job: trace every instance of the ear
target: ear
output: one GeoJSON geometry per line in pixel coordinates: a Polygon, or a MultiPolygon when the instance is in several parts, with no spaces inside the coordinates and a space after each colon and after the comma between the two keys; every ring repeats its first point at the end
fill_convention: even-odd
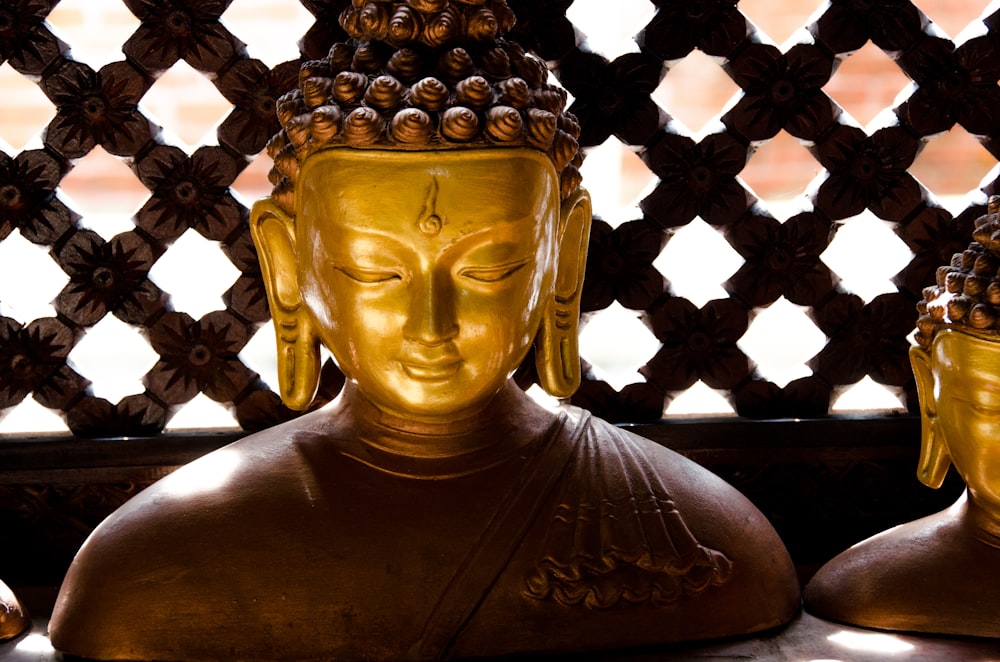
{"type": "Polygon", "coordinates": [[[320,369],[319,339],[314,332],[311,317],[303,306],[298,283],[294,223],[294,219],[269,198],[255,203],[251,211],[250,226],[252,238],[257,249],[265,287],[276,335],[279,388],[282,400],[292,410],[305,410],[312,401],[318,388],[320,369]]]}
{"type": "Polygon", "coordinates": [[[579,386],[581,377],[578,342],[580,298],[584,276],[592,213],[590,196],[584,189],[578,189],[562,203],[557,240],[557,251],[554,295],[546,305],[536,344],[536,367],[542,387],[551,395],[564,398],[572,395],[579,386]]]}
{"type": "Polygon", "coordinates": [[[921,419],[921,449],[917,474],[920,481],[926,485],[935,489],[941,486],[951,463],[944,434],[939,424],[936,411],[937,407],[934,390],[934,376],[932,371],[930,354],[922,348],[914,346],[909,349],[910,362],[914,373],[918,394],[921,419]]]}

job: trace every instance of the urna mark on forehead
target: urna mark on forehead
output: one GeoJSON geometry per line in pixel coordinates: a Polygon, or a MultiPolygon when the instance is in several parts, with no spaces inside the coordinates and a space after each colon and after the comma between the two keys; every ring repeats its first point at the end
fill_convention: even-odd
{"type": "Polygon", "coordinates": [[[296,194],[296,219],[310,225],[340,221],[366,226],[373,230],[399,228],[401,223],[417,224],[425,230],[432,230],[436,222],[428,217],[436,216],[440,222],[455,227],[537,219],[559,213],[558,177],[549,159],[543,153],[527,148],[498,149],[414,152],[366,151],[331,149],[310,156],[303,165],[296,194]]]}

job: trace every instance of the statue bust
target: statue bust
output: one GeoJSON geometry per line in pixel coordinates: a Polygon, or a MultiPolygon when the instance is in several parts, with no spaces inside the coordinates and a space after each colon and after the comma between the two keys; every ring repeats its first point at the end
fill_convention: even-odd
{"type": "Polygon", "coordinates": [[[918,304],[917,345],[909,350],[918,389],[922,426],[918,478],[931,488],[940,487],[951,464],[968,485],[964,495],[947,510],[885,531],[848,549],[821,568],[805,589],[806,609],[816,615],[860,626],[882,629],[1000,638],[1000,523],[1000,453],[996,452],[1000,424],[1000,333],[996,305],[1000,303],[1000,232],[1000,198],[990,199],[989,213],[978,220],[973,245],[937,271],[937,285],[924,289],[924,299],[918,304]]]}
{"type": "Polygon", "coordinates": [[[764,517],[734,489],[684,457],[570,407],[551,410],[533,402],[509,378],[534,344],[541,385],[553,395],[568,397],[580,382],[576,328],[591,209],[579,179],[575,120],[565,111],[566,93],[547,83],[544,65],[501,37],[514,20],[503,0],[357,2],[340,17],[353,42],[334,45],[327,59],[303,64],[300,86],[277,103],[283,131],[271,141],[273,195],[255,205],[251,219],[277,335],[281,397],[293,408],[307,409],[317,388],[320,344],[327,346],[348,379],[342,394],[330,405],[216,451],[177,471],[134,498],[102,524],[81,548],[62,586],[49,628],[55,648],[74,655],[102,659],[427,659],[608,649],[737,635],[780,626],[799,611],[798,583],[784,546],[764,517]]]}
{"type": "Polygon", "coordinates": [[[16,637],[30,626],[30,619],[14,593],[4,582],[0,581],[0,642],[16,637]]]}

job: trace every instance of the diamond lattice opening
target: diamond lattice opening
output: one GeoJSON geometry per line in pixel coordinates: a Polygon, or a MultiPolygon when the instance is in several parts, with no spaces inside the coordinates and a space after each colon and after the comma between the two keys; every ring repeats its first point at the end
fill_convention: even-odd
{"type": "Polygon", "coordinates": [[[788,40],[801,28],[810,23],[810,19],[824,3],[819,0],[798,0],[779,2],[772,0],[742,0],[739,4],[740,11],[761,31],[775,43],[781,44],[788,40]]]}
{"type": "Polygon", "coordinates": [[[106,64],[124,59],[121,46],[140,25],[139,20],[120,2],[85,0],[61,0],[48,16],[47,21],[55,33],[70,45],[72,59],[86,63],[96,70],[106,64]]]}
{"type": "Polygon", "coordinates": [[[822,167],[801,143],[785,131],[780,131],[773,139],[757,148],[740,174],[740,178],[766,203],[784,203],[801,195],[817,175],[822,171],[822,167]]]}
{"type": "Polygon", "coordinates": [[[970,192],[977,191],[986,175],[997,165],[997,161],[982,145],[979,141],[958,125],[947,132],[931,139],[909,169],[910,173],[937,196],[945,207],[954,210],[961,208],[963,198],[970,192]]]}
{"type": "Polygon", "coordinates": [[[158,357],[138,330],[112,316],[108,315],[87,331],[85,335],[69,354],[69,359],[77,371],[92,382],[93,394],[115,403],[129,395],[141,393],[145,390],[141,380],[144,375],[155,363],[158,357]]]}
{"type": "Polygon", "coordinates": [[[638,208],[638,202],[648,193],[647,189],[655,183],[656,177],[642,162],[638,156],[616,139],[610,138],[599,146],[588,151],[581,170],[584,186],[590,193],[596,214],[615,228],[623,222],[643,217],[638,208]]]}
{"type": "Polygon", "coordinates": [[[698,217],[675,232],[653,264],[670,282],[670,289],[675,295],[685,297],[700,308],[709,301],[729,297],[721,285],[743,264],[743,260],[718,232],[698,217]]]}
{"type": "Polygon", "coordinates": [[[206,239],[194,230],[187,230],[153,266],[149,273],[149,278],[165,291],[170,293],[175,310],[186,312],[196,320],[209,312],[223,309],[222,294],[231,287],[240,273],[222,252],[219,243],[206,239]]]}
{"type": "Polygon", "coordinates": [[[701,132],[711,120],[721,115],[734,100],[740,89],[724,71],[717,61],[698,50],[694,50],[687,56],[672,66],[653,93],[653,98],[669,115],[682,123],[693,133],[701,132]]]}
{"type": "Polygon", "coordinates": [[[868,210],[845,222],[837,231],[835,238],[821,255],[821,259],[837,274],[841,277],[843,286],[848,290],[860,296],[867,302],[884,293],[896,292],[897,288],[891,283],[891,278],[906,266],[914,255],[905,244],[892,230],[890,224],[877,218],[868,210]]]}
{"type": "Polygon", "coordinates": [[[67,432],[67,426],[57,411],[44,407],[29,397],[6,412],[0,412],[0,435],[8,434],[29,435],[67,432]]]}
{"type": "Polygon", "coordinates": [[[242,41],[247,44],[249,55],[264,62],[271,68],[280,63],[300,58],[297,42],[309,29],[315,20],[311,13],[302,6],[301,2],[290,2],[278,3],[273,0],[237,0],[221,15],[221,21],[242,41]]]}
{"type": "Polygon", "coordinates": [[[277,351],[276,338],[273,324],[267,322],[258,330],[238,354],[239,359],[252,370],[259,374],[263,382],[275,392],[279,392],[277,360],[277,351]]]}
{"type": "Polygon", "coordinates": [[[869,376],[866,376],[856,384],[850,387],[839,395],[831,408],[831,412],[839,413],[863,411],[899,411],[904,409],[899,398],[884,386],[872,380],[869,376]]]}
{"type": "Polygon", "coordinates": [[[0,243],[0,315],[12,318],[24,324],[38,318],[55,316],[55,310],[51,303],[70,279],[51,257],[46,249],[27,241],[16,230],[0,243]]]}
{"type": "Polygon", "coordinates": [[[81,226],[92,228],[107,240],[120,232],[133,229],[132,216],[150,196],[149,192],[124,162],[97,146],[75,166],[59,184],[59,189],[67,205],[82,216],[81,226]]]}
{"type": "Polygon", "coordinates": [[[239,175],[231,185],[231,189],[238,201],[248,207],[258,200],[270,196],[272,187],[267,177],[273,163],[272,159],[262,152],[255,157],[251,162],[239,175]]]}
{"type": "Polygon", "coordinates": [[[897,97],[909,84],[910,80],[890,58],[879,48],[870,41],[842,62],[823,89],[861,125],[867,125],[882,111],[893,106],[897,97]]]}
{"type": "MultiPolygon", "coordinates": [[[[954,0],[920,0],[916,3],[922,12],[926,15],[943,31],[952,38],[956,37],[981,16],[981,12],[989,3],[985,2],[971,3],[954,2],[954,0]]],[[[982,29],[983,25],[974,26],[974,29],[982,29]]]]}
{"type": "Polygon", "coordinates": [[[738,347],[757,364],[759,373],[766,379],[782,387],[796,379],[809,376],[813,373],[804,363],[823,349],[827,339],[805,312],[807,308],[794,305],[782,297],[755,317],[748,330],[738,342],[738,347]]]}
{"type": "Polygon", "coordinates": [[[586,35],[589,48],[611,59],[628,52],[639,52],[633,37],[653,18],[654,6],[647,0],[616,0],[613,11],[609,11],[606,0],[576,0],[565,14],[575,26],[586,35]]]}
{"type": "Polygon", "coordinates": [[[217,145],[215,126],[226,117],[233,107],[208,80],[205,76],[183,61],[178,61],[158,79],[142,98],[141,105],[143,111],[163,127],[168,142],[178,143],[190,153],[198,146],[204,144],[217,145]]]}
{"type": "Polygon", "coordinates": [[[165,431],[193,430],[211,428],[217,429],[221,428],[228,429],[239,428],[238,423],[228,407],[212,400],[201,392],[190,401],[179,409],[169,421],[165,427],[165,431]]]}
{"type": "Polygon", "coordinates": [[[4,142],[11,147],[11,155],[26,148],[41,147],[40,133],[56,114],[55,108],[37,85],[13,69],[7,62],[0,66],[0,88],[3,92],[3,120],[0,126],[0,148],[4,142]]]}
{"type": "MultiPolygon", "coordinates": [[[[563,87],[562,86],[559,80],[555,75],[554,71],[549,70],[547,74],[547,82],[551,85],[559,87],[563,87]]],[[[576,99],[569,90],[565,90],[567,97],[567,101],[565,105],[566,108],[571,108],[576,99]]]]}
{"type": "Polygon", "coordinates": [[[640,321],[638,313],[624,308],[617,302],[613,302],[608,308],[589,317],[580,334],[580,351],[583,358],[594,367],[595,377],[604,381],[619,391],[628,384],[646,381],[637,371],[655,355],[661,345],[649,329],[640,321]]]}
{"type": "Polygon", "coordinates": [[[664,413],[664,417],[687,416],[704,416],[731,415],[735,413],[733,407],[723,395],[709,387],[699,380],[689,389],[672,400],[666,407],[664,413]]]}

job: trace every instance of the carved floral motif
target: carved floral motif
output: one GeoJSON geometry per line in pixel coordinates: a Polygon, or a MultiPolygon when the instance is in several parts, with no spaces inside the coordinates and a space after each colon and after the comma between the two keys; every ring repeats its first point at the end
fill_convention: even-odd
{"type": "Polygon", "coordinates": [[[748,20],[737,10],[737,0],[700,0],[693,2],[686,0],[658,0],[654,3],[658,9],[653,19],[636,38],[642,49],[665,61],[675,60],[684,57],[696,48],[711,56],[728,56],[736,45],[746,39],[748,32],[748,20]]]}
{"type": "Polygon", "coordinates": [[[236,234],[243,231],[244,213],[230,192],[229,187],[244,165],[220,147],[202,147],[189,157],[180,148],[160,146],[138,164],[138,174],[145,185],[151,189],[152,195],[136,215],[136,224],[152,236],[166,242],[177,238],[189,228],[193,228],[207,238],[221,241],[234,238],[236,234]]]}
{"type": "Polygon", "coordinates": [[[1000,93],[996,82],[1000,76],[1000,63],[995,43],[990,37],[984,36],[967,41],[957,48],[948,39],[928,37],[922,40],[919,47],[900,58],[900,64],[919,82],[919,87],[898,109],[899,116],[921,135],[931,135],[949,130],[957,122],[972,135],[985,135],[992,132],[999,119],[1000,93]]]}
{"type": "Polygon", "coordinates": [[[47,0],[11,0],[0,7],[0,64],[8,61],[15,70],[30,75],[39,75],[47,65],[57,58],[65,47],[45,26],[44,21],[55,3],[47,0]]]}
{"type": "Polygon", "coordinates": [[[658,353],[639,371],[652,383],[668,391],[686,390],[699,379],[713,389],[731,389],[750,375],[750,364],[745,354],[737,347],[736,342],[747,330],[749,321],[747,311],[731,300],[713,300],[700,309],[685,298],[665,296],[649,309],[648,323],[656,338],[663,343],[658,353]]]}
{"type": "Polygon", "coordinates": [[[242,45],[218,20],[229,4],[221,0],[206,0],[198,2],[147,0],[129,0],[125,3],[141,22],[139,27],[123,46],[123,52],[151,72],[168,68],[180,59],[184,59],[194,68],[207,71],[216,71],[221,64],[229,61],[242,45]]]}
{"type": "Polygon", "coordinates": [[[815,305],[830,293],[834,285],[834,276],[819,258],[832,239],[831,224],[813,213],[801,213],[782,223],[768,217],[754,217],[750,220],[732,225],[727,238],[746,261],[726,284],[727,289],[736,300],[742,299],[747,306],[763,306],[772,303],[781,296],[798,305],[815,305]]]}
{"type": "Polygon", "coordinates": [[[764,140],[773,138],[782,128],[797,138],[812,140],[834,121],[834,106],[821,88],[830,80],[833,69],[833,58],[825,51],[815,46],[804,44],[795,45],[784,54],[772,45],[752,44],[732,62],[730,72],[734,79],[744,89],[744,95],[732,110],[723,117],[723,121],[733,130],[748,140],[764,140]]]}
{"type": "Polygon", "coordinates": [[[593,219],[587,263],[587,274],[582,295],[581,310],[585,312],[604,309],[617,299],[624,307],[636,310],[644,310],[664,292],[664,278],[652,264],[662,250],[665,239],[655,225],[643,220],[631,221],[612,229],[610,225],[599,219],[593,219]]]}
{"type": "Polygon", "coordinates": [[[146,276],[154,261],[151,247],[134,233],[123,233],[106,242],[94,231],[81,230],[74,234],[62,251],[61,264],[68,270],[70,281],[57,298],[56,309],[80,326],[96,325],[109,311],[134,324],[142,324],[154,313],[162,309],[165,296],[146,276]]]}
{"type": "Polygon", "coordinates": [[[921,34],[921,22],[920,13],[916,6],[908,0],[883,0],[879,2],[870,2],[866,0],[833,0],[828,10],[820,17],[815,25],[814,32],[819,40],[825,43],[835,52],[849,52],[859,49],[870,39],[876,46],[889,51],[898,51],[909,47],[921,34]]]}
{"type": "Polygon", "coordinates": [[[256,377],[236,356],[249,339],[245,326],[227,312],[217,311],[196,321],[184,313],[166,313],[150,331],[150,342],[161,358],[148,374],[146,380],[148,390],[163,402],[169,404],[180,404],[193,398],[200,391],[219,402],[230,402],[242,394],[256,377]]]}
{"type": "Polygon", "coordinates": [[[98,144],[113,155],[131,155],[152,138],[150,123],[138,110],[137,103],[152,82],[143,78],[126,62],[112,63],[95,72],[85,64],[68,61],[61,66],[56,74],[43,79],[42,89],[57,107],[57,114],[46,131],[45,144],[67,159],[83,157],[98,144]]]}
{"type": "Polygon", "coordinates": [[[827,345],[810,363],[816,373],[832,384],[853,384],[867,374],[878,383],[901,387],[912,379],[912,374],[907,354],[909,346],[905,336],[911,332],[915,323],[912,300],[901,294],[882,294],[866,304],[856,295],[839,294],[818,310],[815,318],[817,325],[830,339],[827,345]]]}
{"type": "Polygon", "coordinates": [[[666,229],[685,225],[697,216],[714,225],[727,225],[744,213],[754,198],[735,177],[747,165],[748,147],[727,134],[711,134],[698,143],[688,137],[661,131],[642,159],[661,180],[640,205],[647,218],[666,229]]]}
{"type": "Polygon", "coordinates": [[[867,208],[885,220],[900,220],[922,200],[920,185],[906,170],[915,160],[920,143],[912,133],[901,127],[891,127],[878,130],[869,138],[862,129],[841,126],[817,149],[817,157],[830,174],[817,191],[815,205],[833,220],[855,216],[867,208]]]}
{"type": "Polygon", "coordinates": [[[536,53],[544,60],[558,60],[570,53],[576,45],[576,32],[572,23],[566,18],[565,13],[572,3],[572,0],[509,0],[508,4],[514,12],[518,19],[511,33],[511,38],[526,49],[536,53]]]}
{"type": "Polygon", "coordinates": [[[65,173],[65,166],[44,150],[24,150],[12,159],[0,151],[0,240],[6,238],[14,229],[18,229],[27,240],[41,244],[52,244],[70,229],[73,222],[71,212],[55,195],[55,190],[61,178],[65,173]]]}
{"type": "Polygon", "coordinates": [[[627,145],[645,145],[660,127],[662,112],[650,96],[664,75],[663,62],[641,53],[627,53],[610,62],[598,54],[578,52],[563,59],[560,66],[562,81],[575,99],[569,110],[580,119],[581,129],[580,143],[584,146],[599,145],[613,135],[627,145]]]}
{"type": "Polygon", "coordinates": [[[63,366],[75,340],[71,329],[55,318],[40,318],[23,327],[11,318],[0,317],[0,409],[18,404],[30,393],[38,389],[63,366]]]}

